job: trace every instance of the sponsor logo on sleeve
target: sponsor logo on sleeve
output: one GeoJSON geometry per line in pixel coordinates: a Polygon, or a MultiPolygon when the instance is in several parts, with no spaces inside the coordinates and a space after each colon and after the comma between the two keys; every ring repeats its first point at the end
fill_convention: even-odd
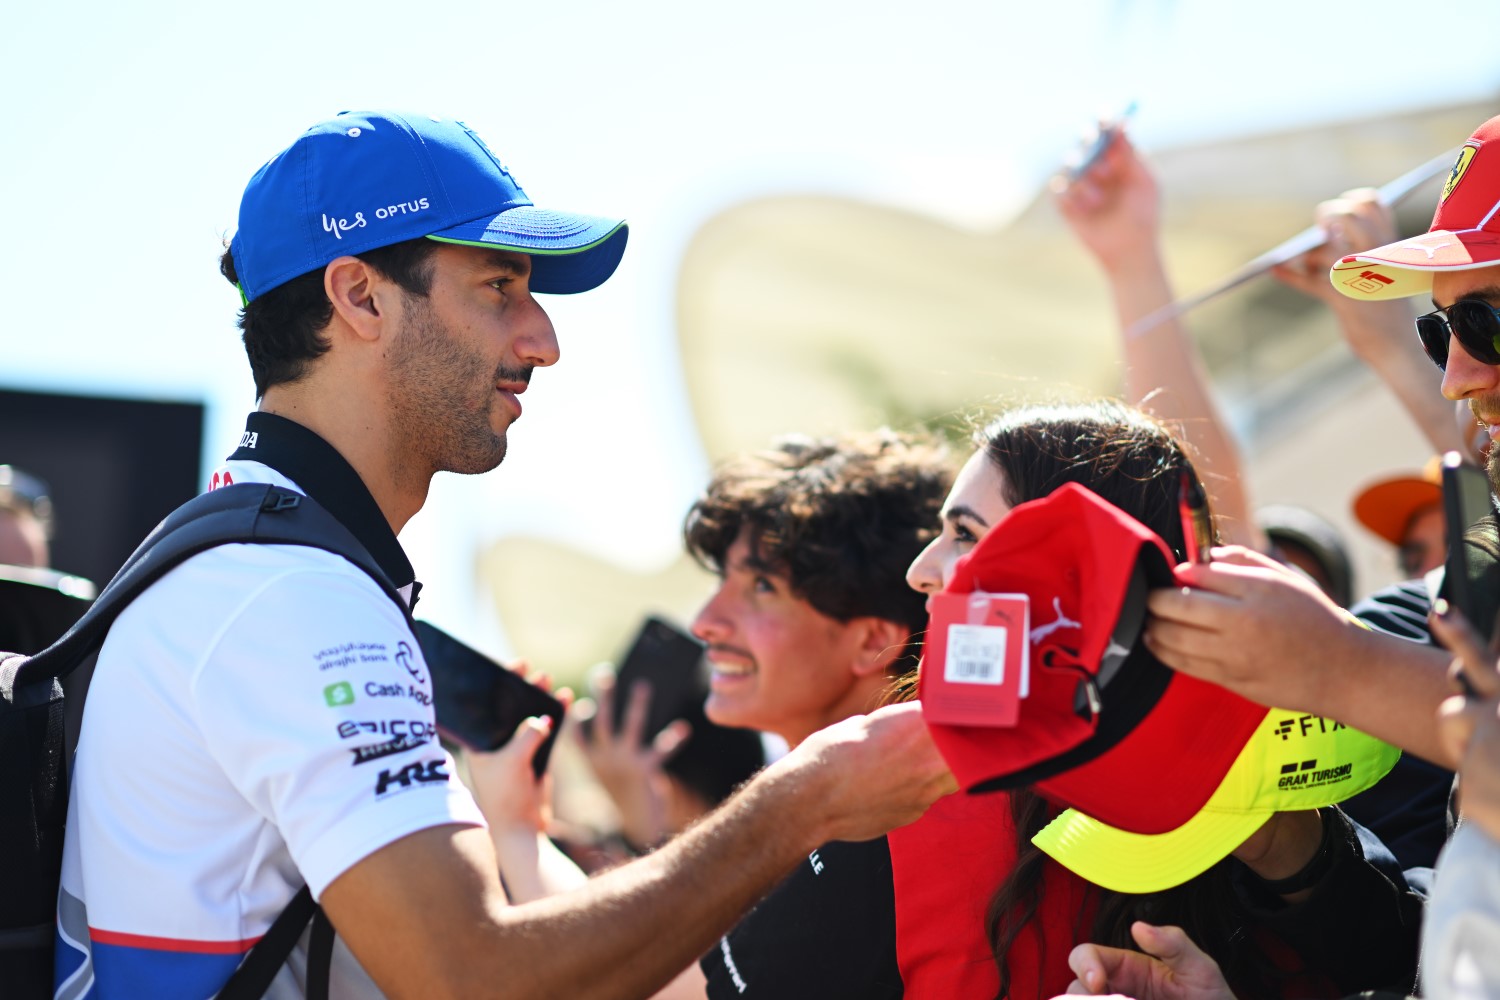
{"type": "Polygon", "coordinates": [[[412,719],[383,719],[363,721],[341,721],[336,728],[340,739],[350,739],[357,736],[374,735],[390,736],[394,738],[407,736],[427,742],[437,736],[434,724],[430,720],[412,719]]]}
{"type": "Polygon", "coordinates": [[[435,783],[446,783],[450,777],[444,769],[446,760],[439,758],[409,764],[395,771],[383,769],[380,773],[375,786],[375,794],[377,798],[435,783]]]}
{"type": "MultiPolygon", "coordinates": [[[[384,643],[354,641],[343,643],[320,650],[313,655],[319,670],[347,667],[362,664],[389,662],[388,646],[384,643]]],[[[403,641],[400,646],[407,646],[403,641]]]]}
{"type": "Polygon", "coordinates": [[[345,681],[341,681],[324,688],[323,693],[326,704],[330,707],[340,707],[350,705],[355,701],[355,694],[352,685],[345,681]]]}
{"type": "Polygon", "coordinates": [[[412,677],[420,683],[426,683],[426,678],[417,666],[417,660],[410,645],[404,641],[399,641],[397,647],[397,651],[395,655],[396,662],[403,666],[412,677]]]}
{"type": "Polygon", "coordinates": [[[403,735],[384,742],[371,745],[352,748],[353,766],[358,766],[372,761],[418,748],[426,745],[428,740],[409,735],[403,735]]]}
{"type": "Polygon", "coordinates": [[[431,695],[414,684],[384,684],[373,681],[365,682],[363,690],[368,697],[376,698],[393,697],[406,697],[417,702],[425,707],[431,705],[432,701],[431,695]]]}

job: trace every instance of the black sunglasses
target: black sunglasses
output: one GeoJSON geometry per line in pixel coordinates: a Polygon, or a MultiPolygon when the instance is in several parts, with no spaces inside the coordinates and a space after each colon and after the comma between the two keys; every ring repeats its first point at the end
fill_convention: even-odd
{"type": "Polygon", "coordinates": [[[1418,337],[1427,356],[1442,370],[1446,367],[1450,334],[1457,339],[1467,353],[1477,361],[1487,365],[1500,365],[1500,310],[1479,299],[1461,299],[1448,307],[1418,316],[1415,321],[1418,337]]]}

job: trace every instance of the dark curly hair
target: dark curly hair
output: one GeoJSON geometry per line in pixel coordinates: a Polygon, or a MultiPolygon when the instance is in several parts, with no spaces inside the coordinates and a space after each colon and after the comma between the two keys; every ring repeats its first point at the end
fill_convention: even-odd
{"type": "MultiPolygon", "coordinates": [[[[722,573],[728,548],[746,531],[752,558],[766,570],[786,575],[792,591],[822,613],[842,622],[868,615],[903,624],[913,636],[926,629],[925,598],[905,585],[906,569],[938,531],[940,507],[953,479],[945,448],[930,438],[884,430],[815,440],[803,437],[782,439],[771,450],[738,456],[719,467],[701,498],[690,508],[683,528],[687,548],[705,567],[722,573]]],[[[914,649],[899,659],[892,672],[904,672],[916,666],[914,649]]]]}
{"type": "MultiPolygon", "coordinates": [[[[308,365],[328,350],[329,344],[322,334],[332,316],[332,305],[324,289],[324,268],[316,269],[264,292],[243,307],[238,320],[252,372],[257,400],[275,385],[295,382],[306,374],[308,365]]],[[[431,256],[440,244],[424,237],[380,247],[357,255],[409,294],[426,298],[432,279],[431,256]]],[[[220,272],[231,284],[240,285],[232,252],[227,246],[220,258],[220,272]]]]}

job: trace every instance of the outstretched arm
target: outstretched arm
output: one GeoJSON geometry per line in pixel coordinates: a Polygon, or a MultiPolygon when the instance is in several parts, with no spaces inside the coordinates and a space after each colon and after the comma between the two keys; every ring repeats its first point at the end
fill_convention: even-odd
{"type": "Polygon", "coordinates": [[[916,819],[932,801],[956,787],[929,737],[917,704],[905,704],[845,720],[814,735],[739,791],[723,807],[657,852],[589,882],[575,891],[517,907],[507,907],[495,871],[495,853],[484,830],[446,826],[422,830],[378,850],[332,881],[321,901],[336,929],[379,986],[393,997],[632,997],[649,995],[703,953],[753,903],[812,849],[827,841],[869,839],[916,819]]]}
{"type": "Polygon", "coordinates": [[[1159,195],[1156,180],[1125,134],[1119,134],[1105,153],[1085,175],[1070,183],[1061,180],[1055,185],[1056,205],[1071,229],[1099,265],[1109,285],[1122,342],[1125,399],[1173,425],[1193,448],[1195,465],[1212,499],[1224,541],[1264,551],[1267,540],[1253,521],[1238,448],[1212,394],[1206,369],[1197,347],[1180,321],[1171,318],[1139,331],[1134,329],[1141,320],[1174,300],[1160,247],[1159,195]]]}

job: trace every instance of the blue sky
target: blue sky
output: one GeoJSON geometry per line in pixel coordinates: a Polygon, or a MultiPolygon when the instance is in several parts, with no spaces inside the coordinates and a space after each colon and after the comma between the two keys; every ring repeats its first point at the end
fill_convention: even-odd
{"type": "Polygon", "coordinates": [[[239,194],[248,175],[313,121],[348,107],[392,106],[458,115],[485,137],[539,204],[627,216],[632,244],[617,278],[595,294],[551,303],[565,361],[536,378],[505,469],[479,481],[439,483],[433,507],[450,515],[413,522],[409,541],[427,580],[449,579],[451,617],[472,613],[472,569],[463,553],[506,532],[534,533],[595,548],[627,564],[648,565],[675,554],[679,514],[705,472],[673,356],[672,286],[680,250],[702,220],[746,197],[789,191],[837,193],[932,214],[960,225],[992,226],[1030,199],[1093,114],[1137,99],[1136,139],[1147,149],[1500,96],[1500,58],[1463,50],[1462,38],[1500,38],[1500,5],[1486,2],[1323,4],[1274,0],[1253,5],[1153,2],[855,4],[770,0],[751,5],[650,2],[261,3],[232,6],[158,0],[119,5],[94,1],[9,12],[0,42],[0,80],[8,96],[0,190],[8,237],[0,251],[0,386],[205,401],[210,405],[206,466],[230,450],[253,393],[232,323],[238,300],[214,270],[220,239],[232,232],[239,194]],[[600,428],[623,429],[636,447],[599,449],[600,428]],[[603,499],[600,483],[624,481],[638,487],[603,499]]]}

